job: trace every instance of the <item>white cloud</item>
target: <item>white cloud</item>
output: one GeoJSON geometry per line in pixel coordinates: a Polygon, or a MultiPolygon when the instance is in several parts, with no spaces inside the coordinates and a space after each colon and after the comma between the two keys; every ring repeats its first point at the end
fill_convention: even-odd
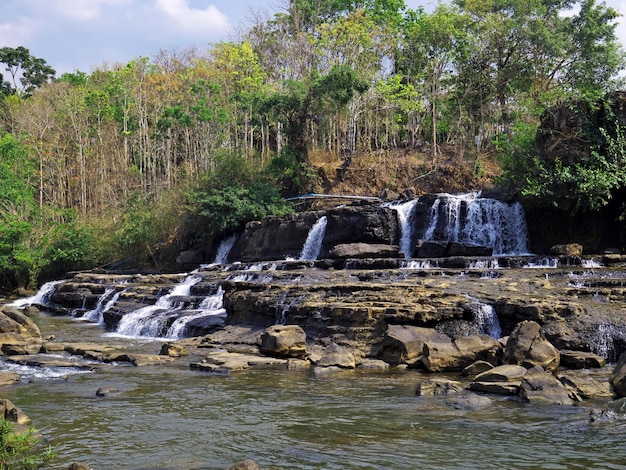
{"type": "Polygon", "coordinates": [[[213,5],[209,5],[206,9],[202,10],[189,7],[188,0],[156,0],[156,6],[175,22],[179,27],[187,32],[206,32],[207,29],[216,29],[222,32],[228,31],[230,27],[227,17],[213,5]]]}
{"type": "Polygon", "coordinates": [[[8,47],[16,47],[28,42],[32,38],[35,36],[40,28],[40,23],[37,21],[25,18],[21,18],[13,23],[0,23],[0,45],[8,47]]]}
{"type": "Polygon", "coordinates": [[[133,0],[48,0],[44,3],[38,0],[29,0],[32,12],[40,14],[44,8],[46,16],[53,16],[81,22],[94,20],[99,18],[103,9],[110,7],[115,7],[126,4],[133,0]]]}

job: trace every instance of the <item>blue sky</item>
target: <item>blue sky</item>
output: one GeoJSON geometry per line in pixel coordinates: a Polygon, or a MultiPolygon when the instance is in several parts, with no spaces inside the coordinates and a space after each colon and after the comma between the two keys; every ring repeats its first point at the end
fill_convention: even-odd
{"type": "MultiPolygon", "coordinates": [[[[21,45],[27,47],[34,56],[42,58],[60,74],[77,70],[88,72],[104,63],[126,62],[140,56],[153,57],[160,49],[183,48],[194,46],[203,49],[207,44],[236,38],[237,31],[249,25],[256,14],[261,13],[271,17],[275,12],[283,10],[286,0],[1,0],[0,5],[0,46],[16,47],[21,45]]],[[[430,11],[437,4],[437,0],[404,0],[409,8],[423,6],[430,11]]],[[[605,2],[622,13],[626,13],[626,0],[609,0],[605,2]]],[[[617,32],[626,44],[626,27],[621,26],[617,32]]]]}

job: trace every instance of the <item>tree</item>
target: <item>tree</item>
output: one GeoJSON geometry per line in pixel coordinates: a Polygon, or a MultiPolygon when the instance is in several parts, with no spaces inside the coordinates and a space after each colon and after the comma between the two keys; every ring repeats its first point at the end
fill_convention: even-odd
{"type": "Polygon", "coordinates": [[[47,64],[45,60],[31,55],[29,50],[21,45],[16,48],[4,47],[0,49],[0,63],[5,64],[5,70],[10,74],[10,81],[2,81],[3,77],[0,74],[0,80],[2,83],[2,91],[4,95],[15,94],[24,98],[31,96],[34,90],[40,87],[54,77],[56,71],[47,64]]]}

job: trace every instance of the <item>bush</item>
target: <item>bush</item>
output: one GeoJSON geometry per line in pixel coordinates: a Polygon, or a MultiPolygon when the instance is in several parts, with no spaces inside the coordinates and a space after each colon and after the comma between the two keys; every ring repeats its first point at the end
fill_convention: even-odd
{"type": "Polygon", "coordinates": [[[0,417],[0,470],[32,470],[41,468],[52,460],[56,456],[53,450],[50,446],[42,448],[33,428],[28,429],[26,432],[20,433],[16,432],[12,421],[0,417]]]}

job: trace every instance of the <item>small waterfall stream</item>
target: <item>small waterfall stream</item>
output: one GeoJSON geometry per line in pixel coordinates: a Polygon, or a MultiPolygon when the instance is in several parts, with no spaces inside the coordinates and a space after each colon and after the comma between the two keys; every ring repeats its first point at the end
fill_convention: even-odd
{"type": "Polygon", "coordinates": [[[228,257],[237,239],[237,235],[234,234],[226,238],[221,241],[219,246],[214,260],[212,264],[224,264],[228,262],[228,257]]]}
{"type": "Polygon", "coordinates": [[[49,299],[52,294],[58,285],[64,282],[64,280],[55,280],[43,284],[36,294],[30,297],[20,299],[16,300],[8,305],[12,307],[19,308],[25,307],[31,305],[38,305],[47,306],[49,303],[49,299]]]}
{"type": "Polygon", "coordinates": [[[419,201],[419,197],[402,203],[394,203],[386,206],[396,211],[397,216],[401,231],[400,248],[406,259],[411,259],[413,251],[412,243],[413,231],[413,212],[416,205],[419,201]]]}
{"type": "Polygon", "coordinates": [[[501,327],[494,308],[490,305],[482,303],[476,303],[471,305],[474,316],[474,322],[481,334],[486,334],[498,340],[502,335],[501,327]]]}
{"type": "Polygon", "coordinates": [[[162,336],[163,332],[168,320],[180,313],[181,308],[179,298],[187,296],[190,294],[191,287],[201,281],[200,277],[193,275],[189,275],[169,293],[160,297],[156,303],[139,309],[133,312],[124,315],[117,326],[116,334],[133,337],[155,337],[162,336]]]}
{"type": "Polygon", "coordinates": [[[327,216],[321,216],[312,227],[309,232],[299,258],[301,260],[317,260],[318,257],[321,251],[322,245],[326,230],[327,222],[327,216]]]}
{"type": "Polygon", "coordinates": [[[451,241],[483,246],[492,247],[494,255],[516,255],[528,253],[527,242],[527,230],[523,208],[518,202],[509,204],[493,199],[481,198],[479,192],[460,195],[441,194],[432,205],[429,225],[424,234],[424,240],[451,241]]]}
{"type": "Polygon", "coordinates": [[[100,324],[104,324],[103,319],[103,313],[107,311],[119,298],[121,292],[117,292],[117,289],[113,286],[109,286],[105,291],[100,298],[95,308],[86,312],[80,319],[93,322],[100,324]]]}

